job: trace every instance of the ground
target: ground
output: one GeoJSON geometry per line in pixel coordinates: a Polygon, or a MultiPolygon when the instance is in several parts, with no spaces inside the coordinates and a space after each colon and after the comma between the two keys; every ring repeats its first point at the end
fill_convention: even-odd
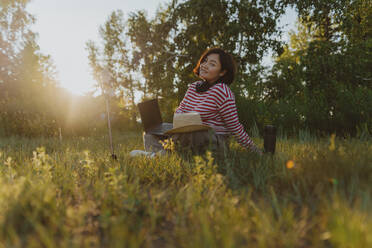
{"type": "MultiPolygon", "coordinates": [[[[372,194],[372,143],[370,139],[341,139],[334,137],[319,138],[308,136],[299,139],[278,137],[276,154],[259,157],[245,152],[235,141],[231,145],[231,153],[226,160],[216,163],[209,154],[199,157],[182,157],[176,154],[156,158],[130,157],[129,152],[134,149],[142,149],[142,142],[140,133],[114,134],[114,143],[118,161],[111,161],[107,136],[64,138],[32,138],[10,137],[0,139],[0,247],[129,247],[372,247],[372,194]]],[[[253,138],[258,145],[262,148],[262,138],[253,138]]]]}

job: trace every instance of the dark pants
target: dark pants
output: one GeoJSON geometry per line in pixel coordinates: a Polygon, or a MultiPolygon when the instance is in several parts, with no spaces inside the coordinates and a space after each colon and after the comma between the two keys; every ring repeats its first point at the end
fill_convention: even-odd
{"type": "Polygon", "coordinates": [[[199,155],[203,154],[208,150],[219,157],[225,157],[229,150],[229,135],[222,135],[216,134],[214,130],[212,129],[206,131],[200,131],[184,133],[179,133],[171,135],[168,139],[166,138],[144,133],[143,140],[144,138],[144,146],[146,151],[157,152],[164,154],[168,151],[176,151],[182,153],[190,153],[194,155],[199,155]]]}

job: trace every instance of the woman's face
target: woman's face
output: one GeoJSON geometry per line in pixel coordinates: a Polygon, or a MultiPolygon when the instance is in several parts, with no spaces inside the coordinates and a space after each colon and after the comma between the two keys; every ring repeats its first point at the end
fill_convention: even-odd
{"type": "Polygon", "coordinates": [[[226,71],[221,72],[221,65],[219,57],[219,55],[217,54],[212,53],[205,57],[203,61],[201,62],[199,70],[199,77],[200,77],[205,80],[209,83],[213,83],[217,81],[217,79],[224,75],[226,71]]]}

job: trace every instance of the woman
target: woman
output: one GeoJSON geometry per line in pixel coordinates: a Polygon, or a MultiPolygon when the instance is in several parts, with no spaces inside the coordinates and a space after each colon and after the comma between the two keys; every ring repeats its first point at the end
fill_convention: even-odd
{"type": "MultiPolygon", "coordinates": [[[[212,127],[212,132],[208,131],[175,134],[170,137],[183,148],[187,149],[191,148],[194,153],[203,153],[208,144],[212,143],[213,150],[220,154],[224,154],[228,148],[228,139],[230,135],[234,135],[240,145],[251,151],[262,154],[245,131],[242,125],[239,121],[234,95],[229,87],[233,82],[236,70],[235,64],[232,56],[220,48],[212,48],[205,51],[202,55],[193,71],[195,75],[202,79],[202,81],[198,81],[191,84],[179,106],[175,112],[176,114],[192,112],[196,112],[200,114],[203,124],[212,127]]],[[[145,149],[151,145],[155,146],[158,141],[149,135],[144,136],[145,149]]]]}

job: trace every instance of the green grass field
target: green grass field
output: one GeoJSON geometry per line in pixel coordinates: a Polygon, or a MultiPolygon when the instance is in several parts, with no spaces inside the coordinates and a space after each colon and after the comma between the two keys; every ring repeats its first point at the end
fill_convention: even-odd
{"type": "MultiPolygon", "coordinates": [[[[278,139],[275,156],[265,155],[260,158],[245,152],[234,142],[231,146],[232,152],[223,163],[216,164],[208,153],[204,157],[182,158],[176,154],[153,159],[144,157],[129,157],[129,151],[142,148],[141,134],[129,133],[116,136],[114,140],[118,162],[111,161],[106,137],[96,137],[65,139],[61,142],[57,139],[0,138],[0,247],[249,247],[372,247],[372,141],[368,140],[328,138],[320,139],[305,135],[297,139],[278,139]]],[[[255,138],[255,142],[262,148],[263,139],[255,138]]]]}

